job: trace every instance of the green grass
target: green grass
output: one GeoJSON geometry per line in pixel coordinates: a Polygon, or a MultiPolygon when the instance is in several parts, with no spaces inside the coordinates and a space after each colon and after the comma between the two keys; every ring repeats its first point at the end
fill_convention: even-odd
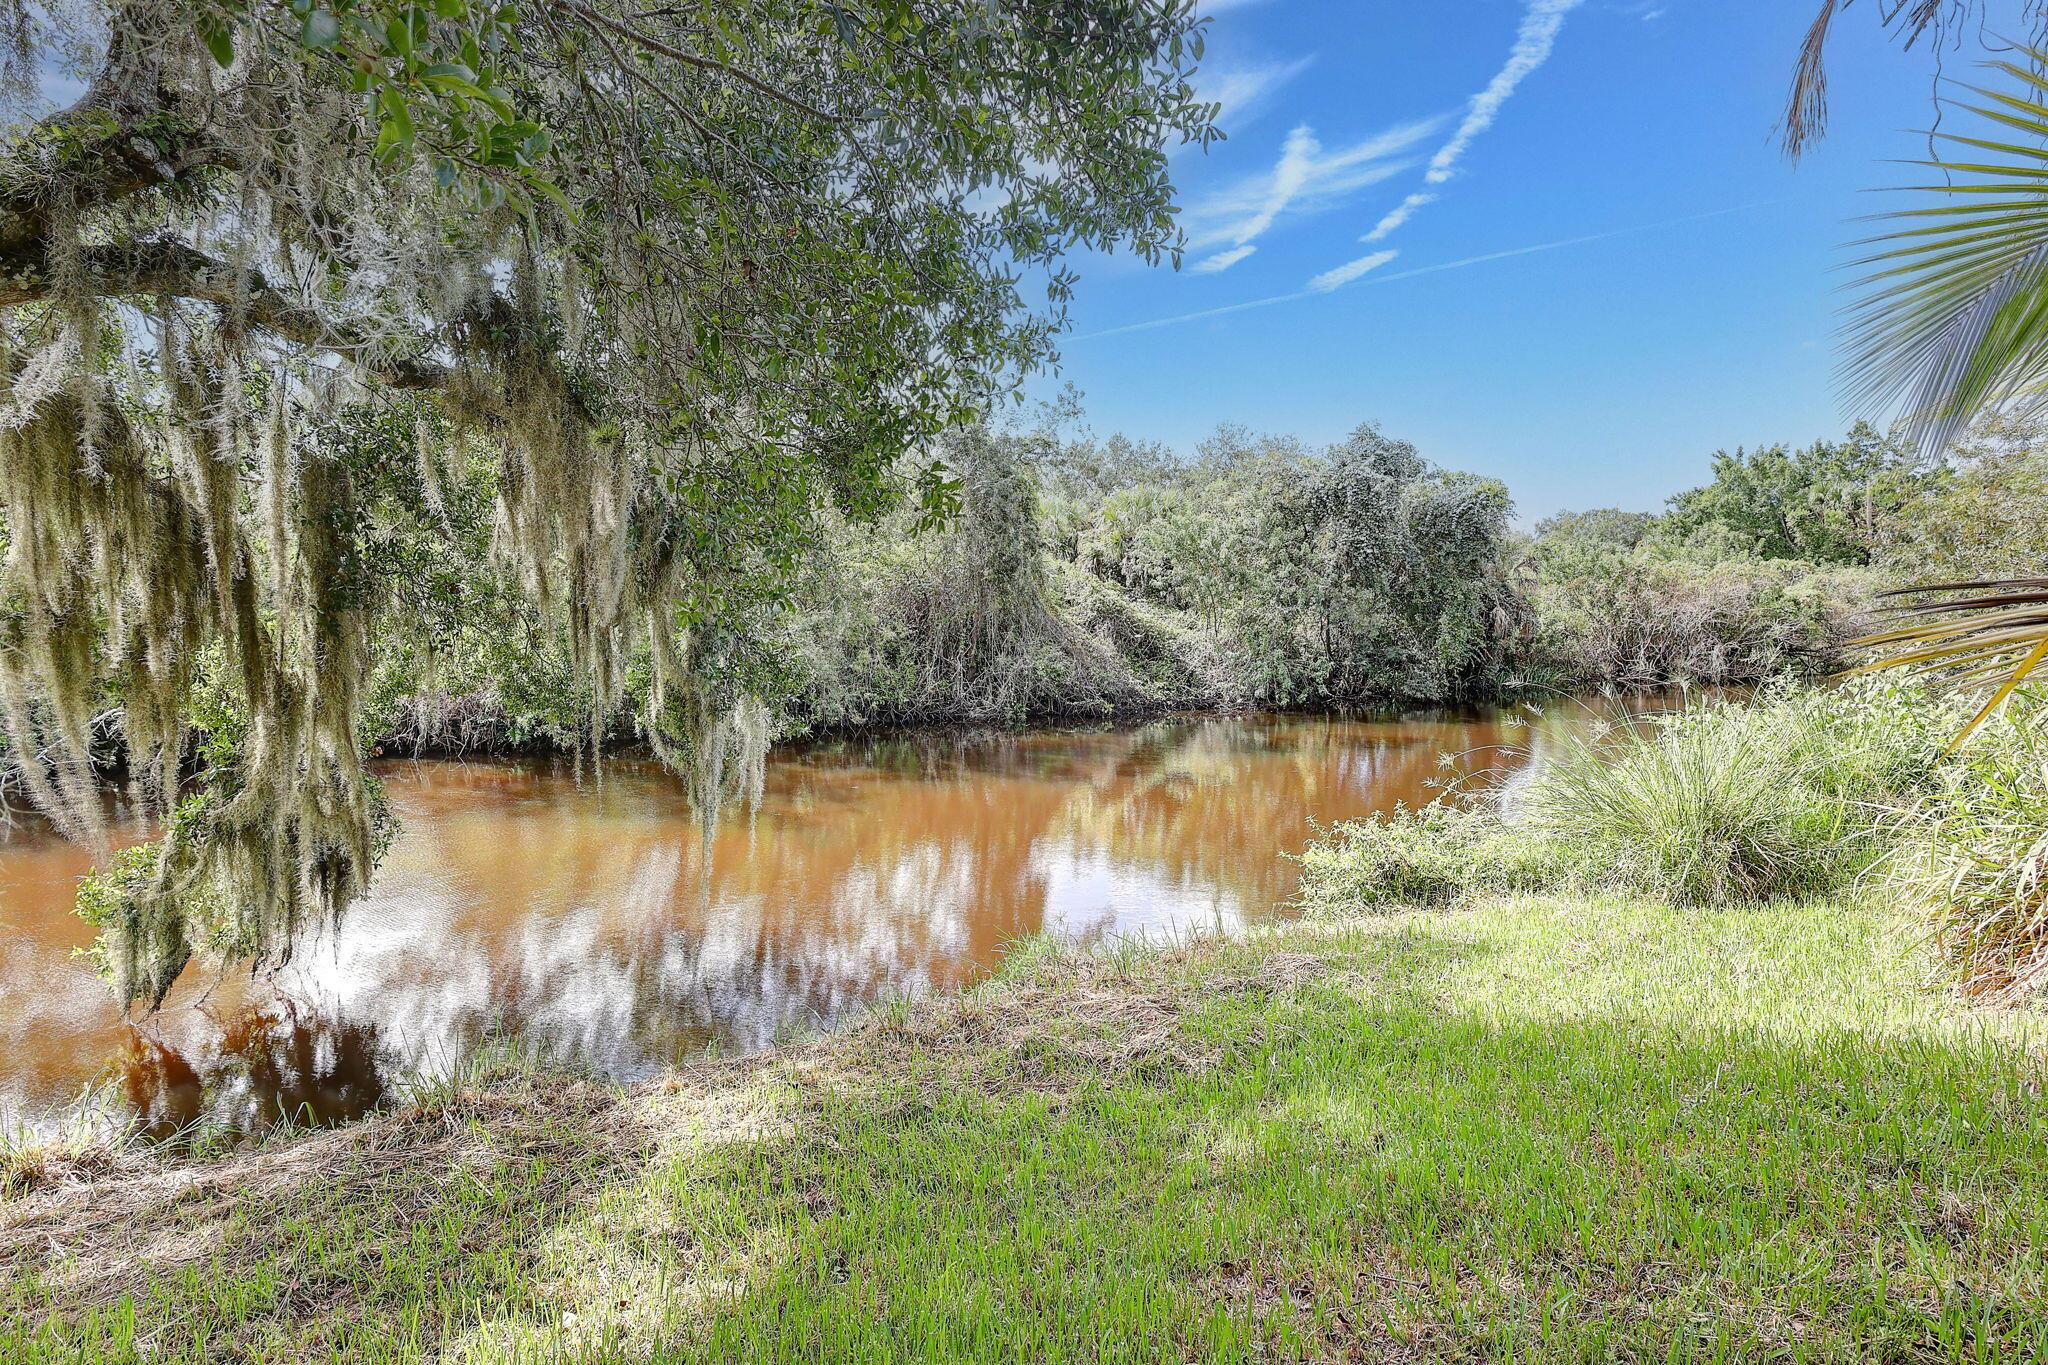
{"type": "Polygon", "coordinates": [[[1927,964],[1882,910],[1830,903],[1684,912],[1634,901],[1519,898],[1454,911],[1315,920],[1259,937],[1074,958],[1033,947],[1002,978],[961,1000],[886,1009],[846,1036],[695,1069],[631,1093],[522,1073],[432,1096],[405,1112],[212,1166],[47,1190],[0,1207],[0,1360],[1222,1360],[1535,1359],[2034,1360],[2048,1355],[2048,1109],[2040,1093],[2048,1021],[2030,1012],[1971,1013],[1921,986],[1927,964]]]}

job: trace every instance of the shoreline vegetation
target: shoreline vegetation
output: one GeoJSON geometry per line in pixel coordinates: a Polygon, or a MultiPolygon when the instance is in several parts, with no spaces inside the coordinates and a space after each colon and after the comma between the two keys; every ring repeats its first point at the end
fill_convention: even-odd
{"type": "MultiPolygon", "coordinates": [[[[756,696],[775,716],[777,736],[848,735],[913,727],[1130,719],[1176,711],[1309,710],[1496,703],[1548,690],[1646,691],[1676,685],[1753,685],[1788,672],[1811,677],[1835,668],[1880,590],[1899,580],[1908,535],[1955,515],[1983,450],[1935,472],[1866,426],[1842,441],[1719,455],[1713,480],[1655,516],[1605,510],[1552,517],[1527,534],[1512,529],[1507,492],[1495,481],[1433,466],[1412,446],[1367,425],[1327,449],[1225,427],[1188,458],[1142,441],[1062,435],[1056,411],[1036,431],[970,431],[945,449],[960,504],[943,527],[909,504],[869,524],[829,520],[781,593],[697,629],[691,649],[717,697],[756,696]]],[[[380,653],[364,725],[369,745],[405,753],[567,752],[590,743],[588,708],[569,664],[486,574],[488,519],[456,523],[470,547],[427,575],[415,607],[432,650],[409,646],[380,653]]],[[[646,742],[648,671],[635,668],[599,734],[608,743],[646,742]]],[[[2026,431],[1998,438],[2007,461],[2048,466],[2048,441],[2026,431]]]]}
{"type": "Polygon", "coordinates": [[[1751,700],[1625,725],[1555,759],[1511,807],[1443,804],[1335,829],[1306,854],[1300,919],[1240,935],[1066,949],[1046,939],[1017,943],[993,978],[958,996],[881,1004],[843,1031],[621,1088],[524,1064],[477,1068],[358,1124],[204,1162],[138,1153],[54,1155],[0,1206],[0,1357],[24,1361],[385,1360],[1078,1357],[1103,1349],[1157,1359],[2036,1359],[2048,1351],[2048,1037],[2036,829],[2010,817],[2016,801],[2048,802],[2035,741],[2042,702],[2026,696],[1950,756],[1958,705],[1888,681],[1817,690],[1781,684],[1751,700]]]}
{"type": "MultiPolygon", "coordinates": [[[[1188,457],[1146,441],[1063,434],[1069,407],[1048,409],[1035,430],[967,431],[944,448],[958,506],[943,526],[908,501],[869,523],[827,516],[801,559],[763,572],[762,591],[689,630],[690,663],[712,711],[752,699],[769,711],[768,737],[849,736],[910,728],[1131,720],[1178,711],[1303,711],[1498,704],[1545,692],[1737,685],[1834,670],[1882,589],[1898,583],[1935,539],[1956,573],[2003,564],[1981,539],[1988,483],[2048,479],[2048,438],[2029,427],[1988,429],[1943,469],[1923,469],[1904,447],[1861,425],[1843,441],[1717,454],[1712,479],[1656,515],[1604,510],[1556,515],[1521,533],[1499,482],[1432,465],[1414,447],[1367,424],[1328,448],[1226,426],[1188,457]]],[[[652,700],[654,661],[636,655],[597,720],[571,654],[493,567],[489,483],[473,462],[443,472],[442,515],[421,528],[387,528],[387,552],[413,569],[391,620],[373,633],[358,737],[363,752],[419,756],[540,755],[647,745],[690,767],[700,755],[731,772],[753,756],[716,743],[676,751],[652,700]],[[466,468],[476,485],[447,484],[466,468]]],[[[200,701],[183,766],[190,777],[232,760],[247,739],[226,659],[205,656],[195,674],[200,701]]],[[[402,495],[415,479],[416,416],[401,404],[388,416],[334,433],[402,495]]],[[[121,687],[105,681],[88,745],[102,780],[126,777],[121,687]]],[[[26,803],[25,773],[8,761],[0,785],[26,803]]]]}
{"type": "Polygon", "coordinates": [[[1078,1358],[1104,1350],[1144,1359],[2037,1358],[2048,1349],[2042,1246],[2048,1235],[2048,1120],[2039,1101],[2048,1019],[2036,1010],[1975,1010],[1928,982],[1910,927],[1866,897],[1701,910],[1604,895],[1483,895],[1456,908],[1368,914],[1337,906],[1247,936],[1076,950],[1028,940],[994,979],[960,996],[880,1006],[846,1032],[739,1059],[703,1062],[627,1090],[519,1067],[471,1076],[369,1120],[208,1164],[115,1168],[87,1185],[58,1181],[0,1205],[0,1354],[26,1365],[71,1361],[859,1358],[1078,1358]]]}
{"type": "Polygon", "coordinates": [[[362,758],[375,753],[594,752],[612,741],[643,744],[674,772],[706,821],[729,802],[756,802],[774,739],[940,724],[1013,725],[1047,717],[1112,719],[1183,709],[1312,711],[1361,706],[1479,704],[1534,691],[1752,683],[1826,671],[1910,558],[1911,535],[1980,522],[1983,477],[2048,466],[2048,439],[2029,425],[1997,429],[1935,468],[1864,424],[1842,441],[1717,455],[1712,479],[1655,516],[1603,510],[1554,517],[1522,535],[1499,482],[1441,468],[1369,423],[1326,449],[1225,427],[1190,456],[1126,439],[1063,435],[1073,407],[1050,407],[1032,430],[962,429],[937,444],[945,517],[922,498],[885,502],[864,517],[822,512],[796,550],[625,642],[598,693],[586,685],[589,663],[498,565],[493,466],[465,435],[403,397],[327,431],[336,459],[364,470],[365,558],[403,571],[364,629],[347,731],[320,751],[349,776],[305,810],[248,781],[248,756],[264,749],[234,652],[198,650],[182,674],[190,702],[176,742],[136,744],[162,717],[116,673],[92,683],[90,742],[20,745],[13,790],[88,840],[104,817],[96,779],[117,775],[158,816],[163,838],[107,864],[80,897],[102,934],[101,956],[121,998],[149,1008],[192,962],[280,961],[301,924],[340,916],[365,890],[392,832],[389,806],[362,758]],[[268,821],[321,823],[319,836],[265,844],[268,821]],[[447,468],[421,460],[422,444],[453,443],[447,468]],[[297,875],[288,864],[318,846],[317,872],[297,875]],[[416,515],[431,466],[434,515],[416,515]]]}

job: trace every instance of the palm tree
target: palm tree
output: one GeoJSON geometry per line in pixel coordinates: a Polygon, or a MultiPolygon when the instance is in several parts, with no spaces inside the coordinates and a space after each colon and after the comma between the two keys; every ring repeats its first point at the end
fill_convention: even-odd
{"type": "MultiPolygon", "coordinates": [[[[2003,78],[2004,89],[1968,85],[1976,100],[1955,106],[1975,119],[1969,130],[1931,133],[1930,155],[1916,164],[1937,173],[1917,189],[1933,200],[1884,215],[1886,230],[1862,243],[1860,295],[1849,311],[1842,375],[1847,396],[1858,409],[1901,408],[1923,451],[1938,457],[1970,419],[1990,409],[2048,409],[2048,50],[2021,44],[1985,67],[2003,78]]],[[[1879,651],[1870,668],[1908,668],[1960,686],[1997,683],[1958,743],[2048,661],[2048,577],[1931,584],[1895,593],[1893,626],[1857,641],[1879,651]]],[[[1853,0],[1825,0],[1800,56],[1785,125],[1785,145],[1795,157],[1824,125],[1826,81],[1822,59],[1831,24],[1853,0]]],[[[1879,16],[1910,46],[1924,38],[1937,48],[1980,10],[1978,0],[1905,0],[1879,16]]],[[[2034,23],[2048,18],[2048,0],[2026,0],[2022,12],[2034,23]]]]}

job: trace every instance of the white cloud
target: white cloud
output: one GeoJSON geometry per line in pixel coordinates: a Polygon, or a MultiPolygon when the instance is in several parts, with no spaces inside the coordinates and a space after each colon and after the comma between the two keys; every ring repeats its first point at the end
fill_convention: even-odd
{"type": "Polygon", "coordinates": [[[1443,124],[1440,118],[1400,125],[1341,149],[1326,152],[1307,125],[1298,126],[1287,135],[1280,156],[1270,171],[1248,176],[1194,204],[1186,217],[1191,247],[1197,250],[1248,245],[1283,217],[1330,208],[1364,188],[1397,174],[1414,163],[1400,156],[1443,124]]]}
{"type": "Polygon", "coordinates": [[[1262,200],[1257,209],[1234,228],[1234,239],[1241,246],[1263,234],[1301,191],[1315,172],[1315,162],[1320,153],[1320,145],[1307,125],[1299,125],[1288,134],[1280,157],[1266,184],[1262,200]]]}
{"type": "Polygon", "coordinates": [[[1256,247],[1248,243],[1216,254],[1197,262],[1192,268],[1197,273],[1209,274],[1220,273],[1255,253],[1256,247]]]}
{"type": "Polygon", "coordinates": [[[1316,276],[1308,284],[1308,290],[1318,293],[1326,293],[1341,287],[1386,264],[1397,256],[1399,252],[1392,250],[1382,250],[1346,263],[1316,276]]]}
{"type": "MultiPolygon", "coordinates": [[[[1778,201],[1761,201],[1666,220],[1481,254],[1373,277],[1367,286],[1385,284],[1525,256],[1747,212],[1778,201]]],[[[1176,315],[1115,326],[1073,337],[1076,342],[1140,332],[1311,299],[1386,263],[1369,256],[1319,276],[1305,289],[1176,315]],[[1356,272],[1325,288],[1317,288],[1319,282],[1356,268],[1356,272]]],[[[1388,251],[1374,255],[1390,257],[1396,253],[1388,251]]]]}
{"type": "Polygon", "coordinates": [[[1512,96],[1520,82],[1548,61],[1565,18],[1583,0],[1530,0],[1508,59],[1486,88],[1471,98],[1466,114],[1452,138],[1431,158],[1425,182],[1436,186],[1450,179],[1457,163],[1473,141],[1491,127],[1504,103],[1512,96]]]}
{"type": "MultiPolygon", "coordinates": [[[[1489,129],[1521,82],[1549,59],[1566,15],[1584,0],[1529,0],[1508,58],[1484,90],[1472,96],[1454,134],[1431,156],[1424,179],[1427,186],[1439,186],[1452,179],[1457,164],[1475,139],[1489,129]]],[[[1410,193],[1359,240],[1366,243],[1380,242],[1404,225],[1417,211],[1439,198],[1432,188],[1410,193]]]]}
{"type": "Polygon", "coordinates": [[[1380,241],[1404,224],[1416,211],[1435,200],[1438,195],[1425,191],[1418,191],[1407,196],[1401,203],[1384,215],[1370,232],[1359,240],[1369,243],[1380,241]]]}
{"type": "Polygon", "coordinates": [[[1199,69],[1193,82],[1197,99],[1220,105],[1218,125],[1241,125],[1249,120],[1272,95],[1313,65],[1314,57],[1305,57],[1289,62],[1248,67],[1224,68],[1206,64],[1199,69]]]}
{"type": "Polygon", "coordinates": [[[1202,8],[1203,12],[1210,15],[1217,15],[1262,2],[1262,0],[1209,0],[1202,8]]]}

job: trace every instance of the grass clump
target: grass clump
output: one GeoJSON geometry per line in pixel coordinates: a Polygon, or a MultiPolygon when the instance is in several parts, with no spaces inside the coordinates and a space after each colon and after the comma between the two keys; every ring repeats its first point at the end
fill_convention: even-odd
{"type": "Polygon", "coordinates": [[[1822,894],[1841,889],[1865,871],[1886,848],[1886,812],[1923,790],[1939,766],[1947,738],[1960,722],[1952,705],[1895,682],[1860,680],[1830,689],[1774,687],[1745,703],[1720,703],[1654,721],[1644,731],[1572,744],[1534,785],[1527,808],[1535,835],[1564,843],[1587,872],[1608,886],[1684,905],[1722,905],[1822,894]]]}
{"type": "Polygon", "coordinates": [[[1954,707],[1894,682],[1861,681],[1828,690],[1776,687],[1744,703],[1718,703],[1680,714],[1617,724],[1589,737],[1563,740],[1510,819],[1491,805],[1459,807],[1447,803],[1342,827],[1305,856],[1304,904],[1322,909],[1447,904],[1478,894],[1590,886],[1647,896],[1680,906],[1718,906],[1824,894],[1849,886],[1889,847],[1892,813],[1925,792],[1942,764],[1943,745],[1960,721],[1954,707]]]}
{"type": "Polygon", "coordinates": [[[1898,846],[1889,862],[1891,883],[1923,916],[1966,993],[1999,1003],[2038,996],[2048,984],[2048,730],[2040,697],[2027,697],[1972,737],[1959,754],[1933,774],[1926,795],[1895,822],[1898,846]]]}
{"type": "Polygon", "coordinates": [[[1473,894],[1539,890],[1568,884],[1576,868],[1566,849],[1555,841],[1505,823],[1495,812],[1438,801],[1418,810],[1401,808],[1391,814],[1337,825],[1331,837],[1312,843],[1303,853],[1302,903],[1309,908],[1340,909],[1446,905],[1473,894]]]}
{"type": "Polygon", "coordinates": [[[1725,709],[1659,726],[1655,734],[1610,746],[1584,745],[1562,758],[1535,785],[1528,805],[1537,836],[1563,842],[1577,861],[1598,872],[1604,881],[1683,905],[1713,905],[1816,893],[1835,883],[1843,873],[1851,819],[1849,807],[1811,787],[1767,728],[1725,709]]]}

